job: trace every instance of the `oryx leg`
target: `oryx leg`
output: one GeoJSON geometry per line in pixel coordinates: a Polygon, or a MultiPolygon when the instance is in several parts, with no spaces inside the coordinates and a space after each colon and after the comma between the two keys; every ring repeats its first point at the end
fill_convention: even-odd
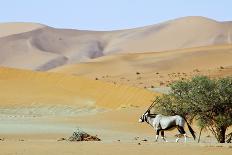
{"type": "Polygon", "coordinates": [[[161,138],[166,142],[168,142],[165,138],[163,129],[161,132],[161,138]]]}
{"type": "Polygon", "coordinates": [[[155,142],[159,141],[158,140],[160,130],[156,130],[156,135],[155,142]]]}
{"type": "MultiPolygon", "coordinates": [[[[178,129],[180,133],[180,134],[184,135],[185,141],[186,143],[187,141],[187,136],[185,131],[183,127],[181,126],[179,126],[178,129]]],[[[179,140],[179,136],[176,140],[177,143],[179,140]]]]}
{"type": "Polygon", "coordinates": [[[178,136],[175,141],[178,142],[180,138],[178,136]]]}
{"type": "Polygon", "coordinates": [[[185,140],[185,144],[187,141],[187,137],[186,133],[184,135],[183,133],[185,140]]]}

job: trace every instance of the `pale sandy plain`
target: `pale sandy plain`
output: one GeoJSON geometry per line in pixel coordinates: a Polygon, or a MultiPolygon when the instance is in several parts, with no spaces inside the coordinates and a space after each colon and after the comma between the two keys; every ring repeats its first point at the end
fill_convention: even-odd
{"type": "MultiPolygon", "coordinates": [[[[0,23],[0,137],[0,154],[38,155],[89,154],[169,154],[175,155],[180,154],[193,154],[228,155],[232,153],[232,146],[228,144],[217,144],[210,132],[204,131],[199,144],[189,136],[187,145],[182,142],[174,144],[176,131],[165,132],[169,143],[163,143],[160,139],[159,143],[154,143],[154,131],[146,124],[139,124],[137,120],[150,104],[154,97],[161,94],[150,90],[158,88],[165,88],[170,82],[180,79],[187,79],[195,75],[208,75],[212,77],[223,77],[232,75],[232,49],[231,40],[232,22],[219,22],[202,17],[185,17],[158,24],[135,29],[104,32],[81,30],[58,29],[35,23],[0,23]],[[68,138],[78,127],[102,139],[101,142],[77,142],[57,141],[61,138],[68,138]]],[[[193,127],[199,134],[197,125],[193,123],[193,127]]]]}

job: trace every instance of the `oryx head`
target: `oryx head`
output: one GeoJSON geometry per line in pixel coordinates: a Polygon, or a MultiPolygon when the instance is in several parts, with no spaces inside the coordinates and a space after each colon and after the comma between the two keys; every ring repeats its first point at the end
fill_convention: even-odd
{"type": "Polygon", "coordinates": [[[141,123],[147,120],[148,115],[150,114],[150,110],[147,110],[139,119],[139,123],[141,123]]]}
{"type": "Polygon", "coordinates": [[[143,115],[139,118],[139,122],[141,123],[142,122],[147,121],[147,118],[150,114],[150,110],[154,105],[156,101],[155,99],[152,103],[143,115]]]}

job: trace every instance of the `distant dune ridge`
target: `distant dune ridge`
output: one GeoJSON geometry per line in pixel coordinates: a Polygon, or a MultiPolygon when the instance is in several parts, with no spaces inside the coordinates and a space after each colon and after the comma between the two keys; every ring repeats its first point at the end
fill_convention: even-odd
{"type": "Polygon", "coordinates": [[[3,37],[16,34],[32,31],[37,29],[45,27],[45,25],[38,24],[36,23],[20,22],[15,22],[11,23],[0,23],[0,37],[3,37]]]}
{"type": "Polygon", "coordinates": [[[140,53],[117,55],[106,56],[94,59],[90,62],[61,66],[49,71],[75,75],[83,75],[89,77],[100,77],[108,75],[115,76],[122,76],[127,77],[130,75],[136,76],[135,72],[148,73],[165,72],[169,73],[178,72],[188,72],[192,71],[196,69],[205,70],[211,69],[213,70],[218,68],[221,66],[232,66],[232,44],[226,45],[220,45],[200,47],[183,49],[160,52],[140,53]]]}
{"type": "Polygon", "coordinates": [[[76,64],[82,62],[88,62],[92,59],[110,55],[121,54],[128,54],[153,52],[157,52],[171,50],[204,46],[228,44],[232,43],[232,22],[219,22],[202,17],[186,17],[168,21],[154,25],[138,28],[125,30],[111,31],[106,32],[81,30],[61,29],[53,28],[39,24],[27,23],[12,23],[0,24],[0,65],[2,66],[18,68],[44,71],[69,64],[76,64]]]}

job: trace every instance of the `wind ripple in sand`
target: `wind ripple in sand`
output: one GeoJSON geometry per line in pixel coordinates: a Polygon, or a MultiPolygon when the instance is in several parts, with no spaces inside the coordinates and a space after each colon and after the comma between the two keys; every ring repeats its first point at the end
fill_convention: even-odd
{"type": "Polygon", "coordinates": [[[86,106],[85,109],[83,106],[82,108],[73,106],[58,105],[53,105],[55,106],[45,106],[37,107],[39,106],[31,107],[25,107],[5,108],[0,108],[0,116],[15,117],[35,117],[54,116],[76,116],[88,114],[94,114],[98,112],[102,112],[105,110],[103,109],[102,109],[94,107],[90,107],[86,106]]]}

